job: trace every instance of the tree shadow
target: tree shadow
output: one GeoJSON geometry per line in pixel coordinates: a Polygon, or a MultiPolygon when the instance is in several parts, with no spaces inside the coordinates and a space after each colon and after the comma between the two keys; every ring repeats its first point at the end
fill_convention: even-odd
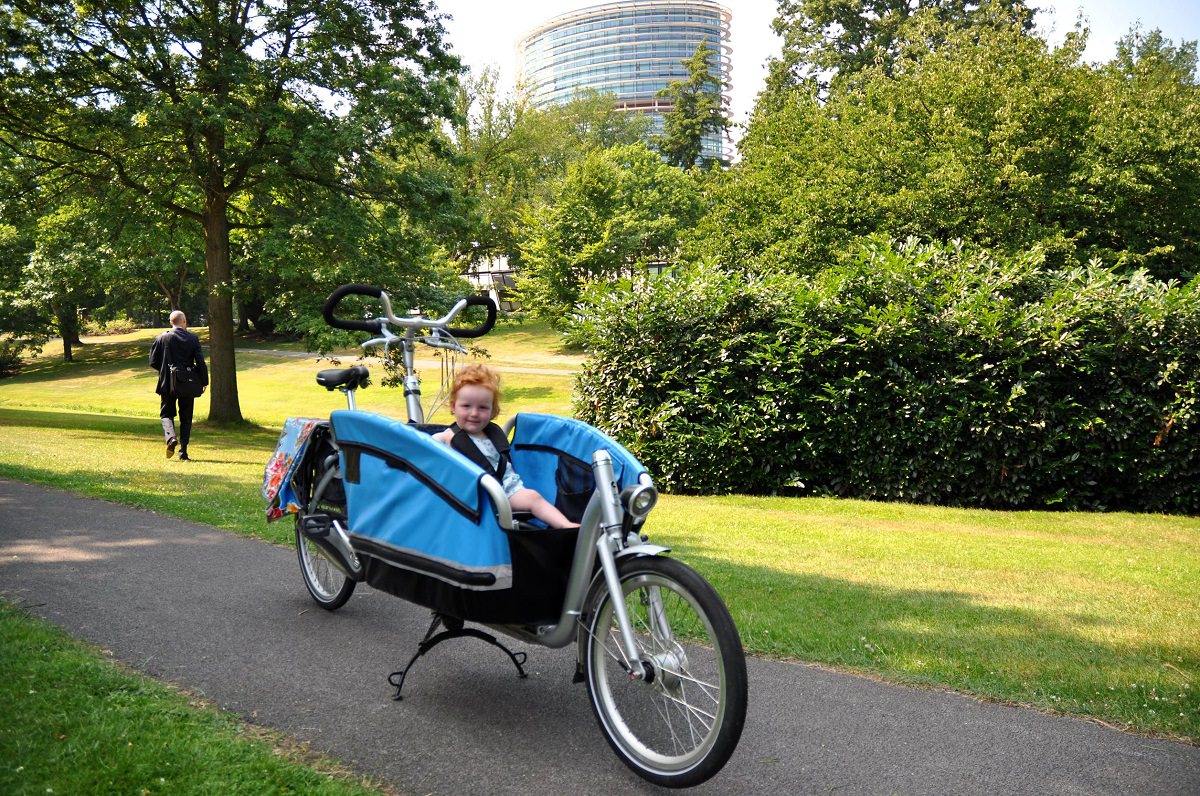
{"type": "MultiPolygon", "coordinates": [[[[71,411],[22,409],[0,407],[0,417],[5,425],[73,431],[90,435],[115,435],[133,438],[145,438],[148,429],[155,431],[158,427],[158,417],[117,415],[71,411]]],[[[193,425],[194,433],[205,431],[223,436],[230,435],[241,437],[252,446],[262,446],[272,450],[279,434],[278,430],[243,421],[232,423],[219,423],[202,420],[193,425]]]]}
{"type": "MultiPolygon", "coordinates": [[[[679,558],[703,573],[726,600],[746,646],[773,655],[872,673],[906,684],[949,687],[986,698],[1023,703],[1075,715],[1092,715],[1151,731],[1165,731],[1188,737],[1200,737],[1200,690],[1191,685],[1200,679],[1200,644],[1170,643],[1161,639],[1136,640],[1136,632],[1123,632],[1121,620],[1094,610],[1036,610],[988,604],[981,595],[960,591],[892,588],[814,574],[797,574],[769,568],[738,565],[679,545],[679,558]]],[[[1143,609],[1130,605],[1131,615],[1143,609]]]]}

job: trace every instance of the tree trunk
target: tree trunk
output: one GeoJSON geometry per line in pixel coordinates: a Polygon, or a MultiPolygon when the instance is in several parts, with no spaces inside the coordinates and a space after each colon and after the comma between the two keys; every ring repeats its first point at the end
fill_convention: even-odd
{"type": "Polygon", "coordinates": [[[209,362],[210,380],[209,390],[210,402],[209,419],[221,422],[242,421],[237,387],[234,345],[231,267],[229,255],[229,232],[227,214],[227,200],[224,194],[210,188],[207,193],[203,219],[206,249],[206,266],[209,316],[208,321],[210,340],[209,362]]]}
{"type": "Polygon", "coordinates": [[[51,307],[55,313],[59,332],[63,345],[64,361],[73,361],[73,345],[76,341],[78,336],[77,325],[74,321],[74,306],[67,310],[60,306],[51,307]]]}

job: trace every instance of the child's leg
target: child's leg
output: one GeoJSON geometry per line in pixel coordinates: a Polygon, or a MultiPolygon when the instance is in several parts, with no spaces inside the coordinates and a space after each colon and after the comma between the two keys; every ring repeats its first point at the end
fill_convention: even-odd
{"type": "Polygon", "coordinates": [[[574,523],[567,519],[554,505],[550,503],[536,491],[528,488],[519,490],[510,496],[510,505],[515,509],[521,511],[530,511],[537,518],[553,528],[573,528],[578,527],[578,523],[574,523]]]}

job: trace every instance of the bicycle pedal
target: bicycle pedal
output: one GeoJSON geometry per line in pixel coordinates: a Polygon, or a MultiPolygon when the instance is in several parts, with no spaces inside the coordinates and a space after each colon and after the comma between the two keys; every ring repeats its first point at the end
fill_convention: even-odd
{"type": "Polygon", "coordinates": [[[328,537],[332,525],[333,519],[329,514],[318,513],[320,514],[305,515],[302,519],[301,524],[301,528],[305,535],[311,538],[324,538],[328,537]]]}

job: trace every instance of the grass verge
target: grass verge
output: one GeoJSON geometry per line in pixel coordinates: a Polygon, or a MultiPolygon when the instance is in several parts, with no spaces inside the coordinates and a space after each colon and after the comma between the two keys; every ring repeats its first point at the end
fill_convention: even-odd
{"type": "Polygon", "coordinates": [[[140,794],[311,794],[318,796],[360,796],[382,792],[325,758],[320,758],[289,741],[265,732],[148,678],[122,670],[96,650],[66,637],[62,632],[0,601],[0,701],[6,713],[0,727],[0,792],[12,796],[140,794]]]}
{"type": "MultiPolygon", "coordinates": [[[[961,690],[983,697],[1096,719],[1125,728],[1194,742],[1200,738],[1200,541],[1200,518],[1033,512],[993,512],[819,499],[665,496],[646,528],[654,541],[668,545],[713,582],[730,607],[749,651],[835,666],[904,683],[961,690]]],[[[45,483],[194,520],[277,542],[290,540],[290,525],[265,525],[258,493],[263,466],[286,415],[323,416],[341,401],[311,383],[315,364],[258,352],[238,356],[243,411],[254,422],[235,429],[198,425],[190,465],[164,461],[144,346],[118,341],[86,347],[86,360],[71,366],[50,362],[0,385],[0,476],[45,483]]],[[[552,335],[534,325],[502,328],[490,348],[492,365],[513,369],[505,376],[505,413],[523,410],[569,412],[571,354],[557,348],[552,335]],[[510,351],[533,349],[517,367],[510,351]]],[[[402,416],[399,392],[374,388],[360,395],[361,408],[402,416]]]]}

